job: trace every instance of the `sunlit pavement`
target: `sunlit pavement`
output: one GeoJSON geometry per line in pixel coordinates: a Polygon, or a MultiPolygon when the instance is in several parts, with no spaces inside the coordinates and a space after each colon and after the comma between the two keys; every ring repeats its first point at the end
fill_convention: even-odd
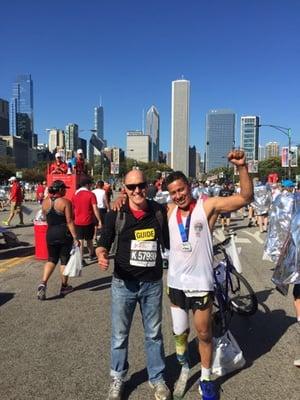
{"type": "MultiPolygon", "coordinates": [[[[48,287],[46,302],[36,300],[36,288],[42,275],[43,262],[35,260],[32,255],[22,255],[22,261],[0,271],[0,398],[7,400],[43,399],[48,400],[72,400],[105,399],[109,383],[110,309],[110,290],[111,270],[105,273],[101,272],[95,263],[84,268],[82,277],[72,279],[71,283],[77,290],[63,298],[59,297],[59,276],[57,270],[51,278],[48,287]]],[[[244,369],[218,380],[222,387],[221,399],[239,400],[278,399],[299,400],[300,370],[293,366],[297,344],[299,349],[300,335],[296,331],[291,291],[286,298],[275,291],[271,279],[273,264],[262,260],[264,234],[260,234],[257,228],[246,228],[247,220],[235,220],[231,223],[237,234],[237,245],[242,248],[241,258],[244,273],[256,291],[260,303],[257,314],[249,318],[234,316],[232,323],[232,331],[243,351],[247,362],[244,369]]],[[[153,395],[147,383],[143,345],[143,331],[138,309],[132,327],[129,352],[130,369],[124,399],[153,399],[153,395]]],[[[167,365],[166,374],[168,384],[173,387],[178,374],[173,342],[168,300],[165,294],[163,313],[163,327],[167,365]]],[[[184,399],[193,400],[199,398],[196,384],[200,371],[192,332],[191,336],[192,368],[188,391],[184,399]]],[[[12,228],[21,240],[33,245],[33,226],[12,228]]],[[[2,249],[0,251],[1,262],[7,262],[6,254],[11,255],[11,260],[19,256],[14,255],[17,249],[2,249]]],[[[222,240],[223,232],[217,228],[216,233],[217,239],[222,240]]]]}

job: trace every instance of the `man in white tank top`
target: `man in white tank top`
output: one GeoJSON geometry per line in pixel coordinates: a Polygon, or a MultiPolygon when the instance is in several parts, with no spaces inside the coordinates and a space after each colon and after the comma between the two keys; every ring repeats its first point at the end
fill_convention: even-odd
{"type": "Polygon", "coordinates": [[[173,203],[169,205],[168,211],[170,239],[170,250],[168,276],[168,291],[171,303],[171,310],[175,343],[177,358],[182,367],[180,376],[175,386],[173,395],[175,399],[183,398],[189,374],[188,345],[189,321],[188,313],[191,308],[193,312],[193,321],[199,340],[199,351],[201,359],[201,376],[199,387],[203,400],[218,400],[218,390],[211,379],[212,349],[212,311],[214,283],[213,276],[213,262],[212,229],[220,213],[232,212],[251,202],[253,195],[252,181],[248,173],[244,152],[240,150],[233,150],[228,155],[228,160],[237,167],[240,177],[240,193],[235,196],[225,197],[212,197],[204,201],[200,198],[197,202],[192,198],[190,186],[187,179],[183,173],[179,171],[173,172],[167,177],[166,182],[173,203]]]}

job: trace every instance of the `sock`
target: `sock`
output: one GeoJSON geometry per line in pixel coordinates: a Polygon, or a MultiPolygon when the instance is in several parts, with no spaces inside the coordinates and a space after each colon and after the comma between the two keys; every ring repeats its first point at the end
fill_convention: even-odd
{"type": "Polygon", "coordinates": [[[300,316],[297,317],[297,321],[300,325],[300,316]]]}
{"type": "Polygon", "coordinates": [[[180,365],[184,368],[189,368],[188,355],[188,332],[184,332],[184,333],[177,335],[174,334],[176,353],[177,359],[180,365]]]}
{"type": "Polygon", "coordinates": [[[207,368],[201,367],[201,381],[209,381],[211,378],[211,368],[207,368]]]}

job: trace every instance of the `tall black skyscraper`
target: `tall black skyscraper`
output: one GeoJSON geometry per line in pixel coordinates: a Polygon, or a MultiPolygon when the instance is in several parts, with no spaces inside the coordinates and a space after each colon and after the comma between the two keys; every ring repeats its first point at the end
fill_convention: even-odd
{"type": "Polygon", "coordinates": [[[32,147],[32,141],[34,129],[33,114],[33,82],[29,73],[25,75],[19,75],[13,84],[11,105],[10,106],[10,134],[15,136],[19,136],[25,140],[28,143],[29,147],[32,147]]]}

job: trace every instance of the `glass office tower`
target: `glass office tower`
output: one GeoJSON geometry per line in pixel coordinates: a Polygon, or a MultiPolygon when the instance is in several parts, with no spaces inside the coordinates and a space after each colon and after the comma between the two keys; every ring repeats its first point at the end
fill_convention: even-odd
{"type": "Polygon", "coordinates": [[[26,75],[19,75],[13,84],[12,93],[11,105],[10,110],[10,134],[14,136],[19,136],[23,138],[27,142],[30,147],[32,147],[32,141],[34,129],[33,112],[33,82],[30,73],[26,75]]]}
{"type": "Polygon", "coordinates": [[[235,146],[235,113],[230,110],[210,110],[206,116],[206,172],[221,167],[225,167],[228,165],[227,158],[227,154],[235,146]]]}
{"type": "Polygon", "coordinates": [[[247,160],[258,160],[259,133],[259,116],[241,116],[241,130],[240,143],[240,147],[245,151],[247,160]]]}
{"type": "Polygon", "coordinates": [[[159,114],[155,106],[151,106],[149,110],[147,111],[146,120],[146,134],[149,135],[150,139],[150,161],[160,162],[159,161],[159,114]]]}

